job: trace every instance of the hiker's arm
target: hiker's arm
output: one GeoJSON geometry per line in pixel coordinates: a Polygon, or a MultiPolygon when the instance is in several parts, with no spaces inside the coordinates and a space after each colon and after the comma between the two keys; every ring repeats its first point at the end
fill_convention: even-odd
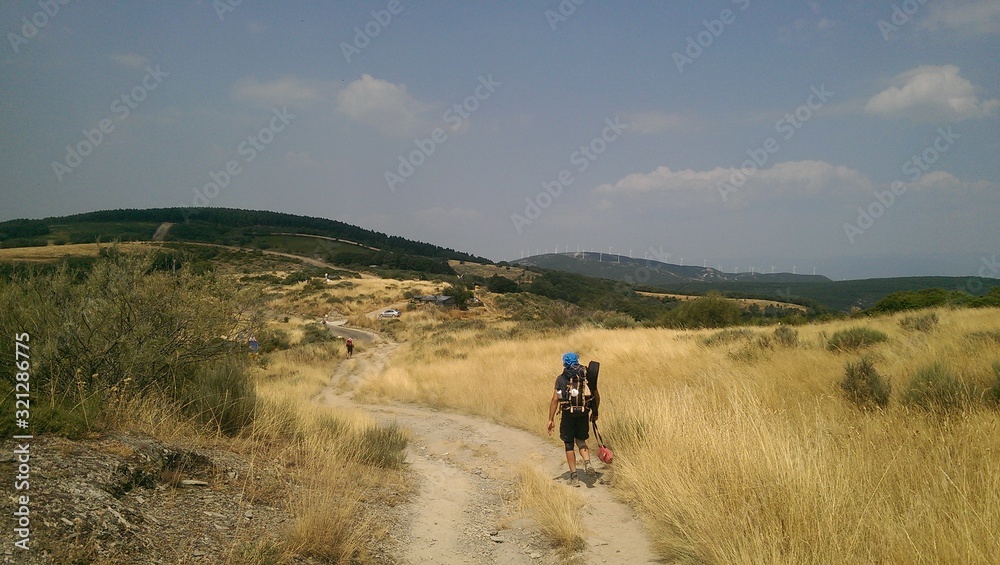
{"type": "Polygon", "coordinates": [[[593,390],[593,395],[591,415],[591,421],[595,423],[598,419],[599,408],[600,402],[600,394],[598,390],[593,390]]]}
{"type": "Polygon", "coordinates": [[[547,427],[547,432],[551,435],[554,428],[554,418],[559,404],[559,400],[558,391],[554,391],[553,395],[550,402],[549,413],[547,427]]]}

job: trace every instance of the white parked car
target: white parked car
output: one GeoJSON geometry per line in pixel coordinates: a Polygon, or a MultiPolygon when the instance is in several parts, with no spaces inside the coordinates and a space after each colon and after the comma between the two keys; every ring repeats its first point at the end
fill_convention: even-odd
{"type": "Polygon", "coordinates": [[[395,309],[388,309],[379,314],[378,318],[398,318],[401,316],[401,312],[395,309]]]}

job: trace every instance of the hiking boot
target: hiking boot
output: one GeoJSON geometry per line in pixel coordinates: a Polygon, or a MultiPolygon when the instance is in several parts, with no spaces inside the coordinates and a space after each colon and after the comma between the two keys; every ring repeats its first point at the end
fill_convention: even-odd
{"type": "Polygon", "coordinates": [[[567,483],[570,486],[575,487],[579,487],[580,483],[578,479],[577,474],[574,472],[570,474],[567,483]]]}
{"type": "Polygon", "coordinates": [[[596,472],[591,463],[588,459],[584,461],[585,472],[587,475],[592,477],[596,476],[596,472]]]}

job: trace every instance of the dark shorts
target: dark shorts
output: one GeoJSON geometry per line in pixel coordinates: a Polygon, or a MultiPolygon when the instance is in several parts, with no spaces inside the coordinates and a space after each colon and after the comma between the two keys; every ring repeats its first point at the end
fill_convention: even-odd
{"type": "Polygon", "coordinates": [[[589,413],[579,414],[573,414],[563,413],[560,425],[560,439],[565,443],[570,444],[577,440],[585,440],[589,439],[589,413]]]}

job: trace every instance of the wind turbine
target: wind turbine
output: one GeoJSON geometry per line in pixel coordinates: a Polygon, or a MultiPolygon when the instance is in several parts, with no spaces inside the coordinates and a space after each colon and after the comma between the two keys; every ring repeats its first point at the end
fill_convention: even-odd
{"type": "Polygon", "coordinates": [[[704,259],[703,262],[703,268],[706,268],[707,266],[707,259],[704,259]]]}
{"type": "Polygon", "coordinates": [[[812,272],[813,276],[814,275],[816,274],[816,269],[817,268],[813,267],[812,272]]]}
{"type": "Polygon", "coordinates": [[[684,259],[682,256],[680,259],[680,266],[684,267],[683,266],[683,263],[684,259]]]}
{"type": "Polygon", "coordinates": [[[774,269],[775,269],[774,265],[771,265],[771,274],[774,274],[774,269]]]}
{"type": "Polygon", "coordinates": [[[793,275],[796,274],[796,267],[794,264],[792,269],[793,275]]]}

